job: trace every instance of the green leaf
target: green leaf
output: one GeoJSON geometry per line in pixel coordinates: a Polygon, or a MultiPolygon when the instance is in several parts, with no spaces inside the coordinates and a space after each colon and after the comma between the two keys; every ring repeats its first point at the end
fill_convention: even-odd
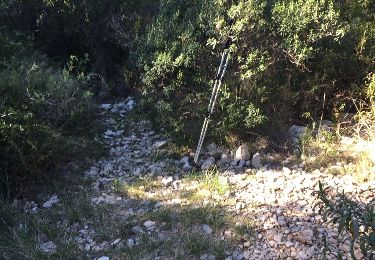
{"type": "Polygon", "coordinates": [[[356,240],[359,236],[359,225],[357,219],[353,218],[350,224],[350,231],[352,235],[352,237],[356,240]]]}

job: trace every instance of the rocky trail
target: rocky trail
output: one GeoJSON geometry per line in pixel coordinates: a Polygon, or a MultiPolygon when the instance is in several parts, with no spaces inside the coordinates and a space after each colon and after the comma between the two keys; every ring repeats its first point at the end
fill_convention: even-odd
{"type": "MultiPolygon", "coordinates": [[[[132,99],[115,104],[105,104],[100,107],[105,113],[107,129],[102,138],[110,150],[109,157],[96,162],[87,169],[82,187],[86,192],[88,214],[84,214],[79,221],[61,221],[56,223],[64,228],[70,237],[56,238],[59,242],[50,237],[41,240],[40,249],[51,257],[58,251],[61,243],[68,240],[76,247],[74,254],[85,259],[240,259],[324,259],[336,259],[338,250],[344,253],[343,259],[350,259],[350,246],[337,231],[337,225],[325,222],[315,206],[318,201],[316,193],[319,181],[332,188],[329,192],[333,198],[340,192],[346,191],[348,196],[364,203],[374,202],[374,182],[360,183],[350,175],[337,176],[318,170],[311,172],[304,171],[304,163],[294,163],[291,157],[283,159],[281,165],[263,164],[264,158],[274,156],[256,154],[251,157],[245,145],[240,147],[234,155],[224,149],[211,145],[205,150],[200,163],[202,171],[195,171],[189,161],[189,157],[175,158],[169,153],[171,140],[153,130],[149,121],[129,119],[128,114],[135,104],[132,99]]],[[[43,209],[38,209],[38,205],[28,206],[34,213],[55,208],[66,210],[60,204],[59,197],[64,196],[57,191],[55,196],[46,202],[43,209]]],[[[357,259],[365,259],[357,244],[354,250],[357,259]]]]}

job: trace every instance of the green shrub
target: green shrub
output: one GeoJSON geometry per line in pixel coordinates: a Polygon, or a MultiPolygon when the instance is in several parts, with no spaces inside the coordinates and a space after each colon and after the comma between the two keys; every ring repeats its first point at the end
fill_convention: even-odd
{"type": "MultiPolygon", "coordinates": [[[[348,98],[365,98],[366,76],[374,72],[375,38],[375,6],[372,0],[347,1],[281,0],[268,1],[248,0],[231,1],[213,0],[172,1],[94,0],[90,2],[74,0],[15,0],[11,1],[0,1],[0,21],[2,28],[11,32],[20,31],[31,36],[29,40],[43,52],[64,61],[72,57],[69,69],[76,72],[78,66],[85,71],[93,71],[110,83],[102,86],[109,86],[113,93],[123,93],[128,81],[142,93],[142,104],[156,124],[164,128],[178,139],[196,141],[207,106],[213,81],[220,58],[220,44],[229,33],[230,29],[226,24],[227,18],[234,18],[235,22],[232,28],[234,43],[231,47],[232,57],[224,83],[224,93],[220,95],[209,138],[219,139],[233,133],[245,137],[247,132],[257,132],[275,137],[284,136],[291,121],[306,123],[302,115],[308,112],[315,121],[323,114],[328,119],[338,113],[357,112],[348,98]]],[[[95,94],[103,93],[96,89],[95,94]]]]}
{"type": "MultiPolygon", "coordinates": [[[[370,201],[368,205],[364,205],[356,201],[351,200],[344,194],[339,194],[336,201],[332,197],[327,194],[326,190],[320,182],[318,195],[321,201],[318,205],[320,207],[319,211],[327,222],[329,218],[334,224],[338,223],[338,231],[340,235],[347,234],[344,238],[344,242],[349,240],[350,244],[350,254],[353,259],[357,259],[354,254],[354,247],[355,243],[358,243],[362,252],[366,259],[373,259],[375,255],[375,208],[370,201]]],[[[342,253],[339,251],[339,259],[342,259],[342,253]]]]}
{"type": "Polygon", "coordinates": [[[177,1],[161,0],[158,12],[143,37],[139,38],[131,52],[131,65],[139,71],[142,81],[143,104],[154,121],[177,137],[192,138],[196,140],[210,94],[210,89],[219,61],[220,43],[228,34],[230,29],[225,24],[226,17],[235,18],[235,23],[232,28],[234,43],[231,47],[232,57],[224,83],[226,91],[221,95],[214,119],[214,129],[209,131],[212,136],[219,137],[232,132],[244,135],[250,130],[261,130],[266,134],[283,134],[291,120],[304,121],[303,114],[309,112],[314,120],[319,119],[323,112],[326,118],[332,117],[336,108],[341,108],[341,112],[347,112],[352,109],[347,101],[347,97],[360,97],[363,93],[366,75],[373,70],[374,44],[375,36],[373,28],[375,23],[373,15],[375,8],[371,1],[341,1],[325,0],[318,3],[314,0],[304,1],[268,1],[246,0],[232,2],[211,0],[197,1],[177,1]]]}
{"type": "MultiPolygon", "coordinates": [[[[92,143],[86,136],[90,135],[91,129],[94,125],[94,114],[95,108],[92,95],[87,89],[85,77],[74,78],[65,71],[58,69],[45,56],[31,50],[18,47],[19,48],[3,48],[7,55],[1,56],[0,77],[0,164],[0,182],[1,190],[10,192],[13,188],[19,188],[24,185],[23,180],[40,177],[42,173],[50,172],[62,163],[70,161],[86,147],[92,143]]],[[[9,43],[5,47],[11,47],[17,44],[3,36],[1,41],[9,43]]]]}
{"type": "MultiPolygon", "coordinates": [[[[223,7],[218,1],[207,0],[203,1],[161,1],[159,11],[154,21],[149,27],[145,36],[139,40],[138,48],[133,50],[134,62],[143,75],[142,79],[143,101],[144,108],[157,125],[161,126],[178,138],[194,140],[200,130],[202,119],[206,112],[211,89],[219,61],[218,49],[213,53],[212,48],[207,43],[208,39],[216,35],[213,23],[218,15],[224,11],[223,7]]],[[[220,99],[217,107],[219,111],[214,119],[216,127],[214,131],[209,133],[214,136],[219,137],[222,133],[240,128],[248,129],[263,123],[264,115],[247,99],[229,94],[220,99]],[[256,118],[251,117],[256,114],[256,118]]]]}

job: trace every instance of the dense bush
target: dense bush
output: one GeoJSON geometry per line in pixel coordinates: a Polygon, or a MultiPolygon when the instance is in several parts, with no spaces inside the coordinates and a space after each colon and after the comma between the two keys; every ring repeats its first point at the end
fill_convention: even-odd
{"type": "Polygon", "coordinates": [[[4,35],[0,35],[2,54],[0,58],[0,141],[0,184],[1,190],[11,192],[11,188],[23,186],[25,180],[53,171],[57,166],[72,159],[77,154],[83,152],[85,147],[92,142],[86,138],[90,133],[90,129],[93,125],[93,119],[95,109],[92,94],[88,91],[85,77],[77,78],[72,77],[67,71],[59,69],[43,55],[28,48],[19,47],[19,43],[4,35]]]}
{"type": "Polygon", "coordinates": [[[127,77],[124,73],[124,65],[128,57],[129,49],[133,42],[135,36],[141,33],[142,24],[147,22],[148,18],[154,10],[153,6],[158,4],[158,1],[140,0],[94,0],[90,1],[72,0],[13,0],[11,1],[0,1],[0,21],[7,29],[32,35],[32,42],[40,51],[51,57],[59,59],[63,63],[72,55],[81,59],[88,57],[89,61],[84,68],[87,72],[93,72],[99,75],[105,82],[102,87],[102,94],[111,95],[125,95],[129,89],[127,77]]]}
{"type": "Polygon", "coordinates": [[[195,129],[196,120],[203,114],[206,97],[208,93],[208,82],[213,74],[212,70],[216,60],[209,47],[204,46],[204,42],[213,31],[212,21],[217,13],[215,6],[210,9],[210,1],[161,1],[160,8],[157,16],[145,36],[140,38],[135,50],[131,53],[133,64],[141,70],[142,77],[143,103],[145,110],[149,111],[155,122],[166,127],[170,131],[174,128],[182,137],[191,127],[195,129]]]}
{"type": "Polygon", "coordinates": [[[32,40],[39,49],[51,56],[66,60],[72,55],[89,61],[82,69],[99,74],[104,81],[109,81],[112,95],[125,94],[129,86],[136,88],[142,95],[142,103],[154,121],[177,137],[196,140],[208,101],[210,89],[220,57],[220,44],[230,32],[225,20],[232,18],[236,20],[231,33],[234,39],[231,63],[225,80],[224,93],[220,97],[210,134],[220,139],[230,133],[243,135],[254,130],[277,138],[282,136],[290,122],[304,120],[302,115],[309,114],[309,118],[317,119],[322,116],[333,119],[342,112],[356,112],[348,97],[363,98],[365,94],[364,87],[366,77],[374,71],[375,41],[375,6],[372,0],[349,1],[277,0],[264,1],[252,0],[229,1],[213,0],[174,1],[168,0],[155,1],[147,0],[138,1],[128,0],[103,1],[53,0],[15,0],[0,2],[0,21],[9,29],[27,32],[33,36],[32,40]]]}
{"type": "Polygon", "coordinates": [[[365,78],[374,68],[374,2],[369,0],[355,1],[335,1],[331,0],[319,1],[267,1],[247,0],[231,2],[210,0],[198,1],[176,1],[162,0],[159,11],[144,37],[140,39],[136,49],[132,53],[136,64],[142,75],[143,103],[157,123],[182,136],[196,136],[199,126],[197,119],[202,119],[209,96],[210,87],[219,59],[219,43],[229,34],[229,27],[225,25],[225,17],[235,18],[232,34],[235,42],[232,46],[233,57],[226,81],[226,90],[220,99],[213,135],[218,135],[230,132],[244,133],[255,128],[277,137],[292,120],[303,120],[302,115],[308,112],[315,120],[323,113],[326,118],[333,118],[335,112],[347,112],[351,109],[345,100],[349,96],[360,97],[364,89],[365,78]]]}

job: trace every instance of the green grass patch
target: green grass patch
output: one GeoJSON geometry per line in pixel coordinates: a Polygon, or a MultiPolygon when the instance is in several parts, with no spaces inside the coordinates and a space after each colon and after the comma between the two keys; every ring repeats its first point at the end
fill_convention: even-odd
{"type": "Polygon", "coordinates": [[[204,253],[208,253],[214,255],[218,259],[225,259],[225,251],[228,247],[228,245],[225,241],[218,240],[212,237],[209,237],[197,231],[190,231],[183,236],[182,241],[185,246],[187,252],[192,255],[198,257],[204,253]]]}
{"type": "Polygon", "coordinates": [[[225,177],[221,175],[217,168],[213,168],[213,169],[202,172],[193,172],[185,179],[188,181],[198,181],[199,185],[200,186],[196,189],[198,190],[202,190],[203,189],[208,191],[217,193],[217,194],[222,196],[223,195],[228,191],[230,187],[228,183],[226,181],[225,177]]]}

